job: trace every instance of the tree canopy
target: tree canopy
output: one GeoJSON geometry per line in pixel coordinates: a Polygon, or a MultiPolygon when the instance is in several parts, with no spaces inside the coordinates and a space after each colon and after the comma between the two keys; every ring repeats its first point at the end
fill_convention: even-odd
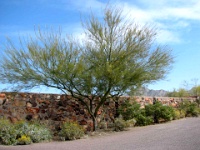
{"type": "Polygon", "coordinates": [[[103,21],[94,15],[92,15],[87,19],[82,22],[85,33],[84,34],[84,40],[79,40],[72,37],[64,37],[61,32],[45,32],[38,30],[35,37],[31,37],[25,42],[21,42],[21,46],[19,48],[10,41],[8,41],[3,57],[0,62],[0,77],[2,82],[11,84],[21,89],[26,89],[42,85],[59,89],[66,93],[68,93],[82,102],[86,106],[94,121],[99,109],[107,99],[124,94],[128,90],[134,89],[144,84],[151,83],[164,78],[170,69],[173,62],[173,58],[171,50],[166,47],[155,43],[156,33],[154,29],[147,26],[138,26],[135,22],[123,17],[121,9],[113,9],[105,8],[103,21]],[[93,106],[94,97],[98,97],[99,99],[97,106],[93,106]]]}

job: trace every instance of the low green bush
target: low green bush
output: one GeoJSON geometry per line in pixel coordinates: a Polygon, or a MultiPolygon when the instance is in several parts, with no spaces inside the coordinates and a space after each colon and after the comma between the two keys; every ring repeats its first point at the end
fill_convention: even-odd
{"type": "Polygon", "coordinates": [[[153,122],[153,118],[145,115],[141,113],[142,114],[138,114],[136,118],[135,118],[137,122],[136,123],[137,126],[142,126],[151,125],[153,122]]]}
{"type": "Polygon", "coordinates": [[[0,144],[7,145],[16,145],[17,143],[17,131],[14,126],[15,125],[11,124],[9,120],[5,119],[0,119],[0,144]]]}
{"type": "Polygon", "coordinates": [[[152,118],[146,116],[145,111],[145,110],[140,108],[140,104],[135,101],[131,104],[128,100],[120,106],[118,110],[123,119],[127,121],[133,119],[135,119],[135,125],[138,126],[143,126],[148,125],[153,123],[152,118]]]}
{"type": "Polygon", "coordinates": [[[162,119],[164,119],[164,121],[170,121],[174,119],[175,117],[175,112],[173,107],[169,106],[162,106],[160,111],[158,111],[159,117],[162,119]]]}
{"type": "Polygon", "coordinates": [[[133,104],[129,103],[131,102],[127,100],[127,101],[120,106],[118,110],[119,114],[122,115],[123,119],[125,120],[129,120],[135,118],[136,118],[137,115],[141,113],[140,104],[135,101],[134,100],[133,104]]]}
{"type": "Polygon", "coordinates": [[[66,121],[68,122],[64,122],[61,128],[61,132],[60,130],[59,135],[61,139],[62,140],[72,140],[79,139],[84,136],[84,130],[78,123],[74,122],[66,121]]]}
{"type": "Polygon", "coordinates": [[[175,109],[175,118],[173,119],[180,119],[181,117],[181,112],[179,110],[175,109]]]}
{"type": "Polygon", "coordinates": [[[122,117],[121,115],[120,117],[115,119],[113,126],[112,124],[112,128],[114,128],[114,132],[115,131],[119,132],[117,131],[122,131],[126,130],[126,128],[135,126],[136,122],[136,120],[134,119],[126,120],[125,121],[122,117]]]}
{"type": "Polygon", "coordinates": [[[0,144],[7,145],[8,145],[27,144],[40,142],[43,141],[48,141],[52,139],[52,136],[50,130],[47,130],[49,129],[45,127],[40,124],[29,123],[24,121],[21,121],[14,124],[10,123],[9,120],[5,119],[1,119],[0,122],[0,144]]]}
{"type": "Polygon", "coordinates": [[[47,127],[44,126],[39,123],[30,123],[23,121],[16,123],[15,126],[16,130],[18,130],[18,137],[20,137],[24,135],[25,135],[31,138],[31,140],[33,143],[37,143],[43,141],[48,141],[52,139],[52,135],[50,131],[47,127]]]}
{"type": "Polygon", "coordinates": [[[98,128],[101,129],[106,130],[108,127],[108,125],[106,121],[102,121],[98,124],[98,128]]]}
{"type": "Polygon", "coordinates": [[[17,143],[20,145],[27,145],[32,143],[31,138],[30,137],[26,135],[22,135],[21,137],[17,139],[17,143]]]}
{"type": "Polygon", "coordinates": [[[126,121],[126,125],[127,127],[131,127],[135,126],[137,121],[135,120],[137,119],[131,119],[126,121]]]}
{"type": "Polygon", "coordinates": [[[132,105],[129,101],[126,101],[125,103],[120,106],[118,111],[122,116],[124,120],[135,119],[136,121],[136,125],[139,126],[144,126],[152,124],[153,122],[158,123],[159,123],[160,120],[165,121],[169,121],[175,118],[175,113],[173,108],[169,106],[164,106],[159,102],[157,102],[153,105],[146,105],[144,109],[142,109],[140,108],[140,104],[134,101],[132,105]]]}
{"type": "Polygon", "coordinates": [[[186,112],[184,110],[174,109],[175,113],[175,115],[174,119],[176,119],[185,118],[186,116],[186,112]]]}
{"type": "Polygon", "coordinates": [[[121,118],[116,118],[114,124],[114,130],[117,131],[124,131],[127,126],[127,122],[121,118]]]}
{"type": "Polygon", "coordinates": [[[52,139],[52,135],[49,129],[41,125],[37,125],[32,124],[28,126],[30,127],[29,128],[30,132],[29,130],[29,135],[31,139],[34,143],[37,143],[43,141],[50,141],[52,139]]]}
{"type": "Polygon", "coordinates": [[[154,121],[154,123],[159,123],[160,119],[161,120],[166,122],[167,121],[173,120],[175,117],[175,113],[174,108],[173,108],[170,106],[163,106],[162,103],[158,102],[157,102],[153,105],[147,105],[145,106],[145,110],[146,116],[151,117],[153,117],[154,121]]]}
{"type": "Polygon", "coordinates": [[[200,112],[199,109],[198,104],[194,102],[190,102],[186,100],[180,103],[178,108],[179,110],[180,111],[185,112],[185,116],[188,117],[195,117],[199,116],[200,112]]]}
{"type": "Polygon", "coordinates": [[[193,103],[189,104],[186,110],[186,117],[198,117],[199,113],[199,111],[196,103],[193,103]]]}

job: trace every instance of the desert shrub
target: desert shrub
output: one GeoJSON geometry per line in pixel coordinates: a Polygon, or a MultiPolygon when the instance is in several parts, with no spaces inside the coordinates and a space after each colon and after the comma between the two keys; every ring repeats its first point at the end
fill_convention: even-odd
{"type": "Polygon", "coordinates": [[[153,105],[149,105],[145,106],[145,110],[146,116],[149,116],[154,118],[154,122],[157,123],[159,122],[159,120],[169,121],[173,119],[174,119],[175,115],[175,113],[174,109],[170,106],[163,106],[162,103],[158,102],[157,102],[153,105]]]}
{"type": "Polygon", "coordinates": [[[166,121],[170,121],[174,119],[175,117],[175,112],[173,107],[169,106],[162,106],[160,112],[160,117],[159,115],[160,118],[165,120],[166,121]]]}
{"type": "Polygon", "coordinates": [[[126,128],[135,126],[136,122],[136,120],[134,119],[127,120],[125,121],[120,114],[119,118],[116,118],[113,125],[112,126],[113,129],[114,127],[114,131],[118,131],[116,132],[120,131],[124,131],[126,128]]]}
{"type": "Polygon", "coordinates": [[[155,112],[155,108],[154,105],[150,104],[148,105],[146,105],[144,109],[145,109],[145,115],[148,116],[152,116],[153,117],[155,112]]]}
{"type": "Polygon", "coordinates": [[[27,145],[32,143],[30,142],[32,142],[30,137],[26,135],[22,135],[21,137],[17,139],[17,143],[20,145],[27,145]]]}
{"type": "Polygon", "coordinates": [[[200,107],[197,108],[198,116],[200,115],[200,107]]]}
{"type": "Polygon", "coordinates": [[[175,113],[175,115],[174,119],[176,119],[185,118],[186,116],[186,112],[184,110],[174,109],[175,113]]]}
{"type": "Polygon", "coordinates": [[[107,128],[110,129],[114,129],[115,127],[115,126],[114,122],[108,122],[107,124],[107,128]]]}
{"type": "Polygon", "coordinates": [[[39,125],[32,124],[28,126],[30,127],[29,128],[30,132],[29,130],[29,135],[31,139],[34,143],[37,143],[43,141],[48,141],[52,139],[52,135],[49,129],[41,125],[39,125]]]}
{"type": "Polygon", "coordinates": [[[122,116],[124,120],[129,120],[135,118],[136,118],[137,115],[141,113],[140,106],[140,104],[134,101],[132,105],[128,100],[120,106],[118,110],[120,115],[122,116]]]}
{"type": "Polygon", "coordinates": [[[135,125],[139,126],[143,126],[147,125],[152,124],[153,121],[151,117],[147,116],[146,117],[145,109],[141,109],[140,106],[140,104],[135,101],[134,101],[132,105],[129,101],[127,101],[121,105],[119,109],[119,113],[121,114],[124,120],[136,119],[134,120],[136,121],[135,125]]]}
{"type": "Polygon", "coordinates": [[[127,120],[126,123],[126,127],[131,127],[135,126],[136,122],[137,122],[136,119],[132,118],[134,119],[127,120]]]}
{"type": "Polygon", "coordinates": [[[39,124],[31,124],[24,121],[21,121],[14,124],[10,123],[9,120],[5,119],[1,119],[0,122],[0,144],[9,145],[25,144],[29,144],[33,142],[40,142],[45,140],[49,140],[52,138],[51,133],[47,128],[39,124]]]}
{"type": "Polygon", "coordinates": [[[175,118],[173,119],[180,119],[181,117],[181,112],[180,111],[176,109],[175,112],[175,118]]]}
{"type": "Polygon", "coordinates": [[[63,123],[62,128],[61,126],[61,131],[59,132],[59,136],[60,136],[62,140],[72,140],[79,139],[84,136],[84,130],[78,123],[74,122],[66,121],[68,122],[63,123]]]}
{"type": "Polygon", "coordinates": [[[173,108],[169,106],[163,106],[162,103],[158,102],[157,102],[153,105],[146,105],[144,109],[141,109],[139,104],[137,102],[133,102],[133,104],[132,104],[128,101],[127,101],[119,107],[119,112],[122,116],[124,120],[129,120],[134,118],[136,121],[136,125],[139,126],[144,126],[152,124],[153,122],[158,123],[159,123],[160,120],[165,121],[169,121],[175,118],[175,113],[174,108],[173,108]]]}
{"type": "Polygon", "coordinates": [[[190,116],[194,117],[198,117],[199,113],[199,111],[196,103],[191,103],[191,105],[190,103],[186,109],[186,117],[192,117],[190,116]]]}
{"type": "Polygon", "coordinates": [[[114,124],[114,130],[117,131],[124,131],[127,126],[127,122],[121,118],[116,118],[114,124]]]}
{"type": "Polygon", "coordinates": [[[197,98],[196,101],[198,107],[200,107],[200,98],[197,98]]]}
{"type": "Polygon", "coordinates": [[[193,103],[186,100],[180,103],[178,108],[179,110],[180,111],[185,112],[185,116],[188,117],[197,117],[200,113],[197,103],[193,102],[193,103]]]}
{"type": "Polygon", "coordinates": [[[102,129],[106,130],[108,127],[108,125],[106,121],[102,121],[98,124],[98,128],[101,129],[102,129]]]}
{"type": "Polygon", "coordinates": [[[9,120],[5,119],[0,119],[0,144],[7,145],[16,145],[17,143],[17,132],[13,124],[10,123],[9,120]]]}
{"type": "Polygon", "coordinates": [[[180,114],[181,119],[182,118],[185,118],[186,117],[186,113],[185,110],[179,110],[180,114]]]}
{"type": "Polygon", "coordinates": [[[153,118],[149,116],[147,116],[141,113],[142,114],[138,114],[136,118],[136,122],[137,120],[136,125],[139,126],[144,126],[149,125],[153,123],[153,118]]]}
{"type": "Polygon", "coordinates": [[[37,143],[43,141],[48,141],[52,139],[52,135],[49,129],[46,127],[38,123],[30,123],[23,121],[16,123],[15,126],[16,130],[18,130],[18,137],[20,137],[20,138],[25,135],[25,136],[30,137],[30,138],[33,143],[37,143]]]}

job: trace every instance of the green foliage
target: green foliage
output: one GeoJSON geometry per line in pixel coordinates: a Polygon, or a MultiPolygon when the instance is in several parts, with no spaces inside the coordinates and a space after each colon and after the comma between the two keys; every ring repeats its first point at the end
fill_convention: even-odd
{"type": "Polygon", "coordinates": [[[186,117],[186,113],[185,110],[177,109],[178,108],[174,109],[175,113],[175,115],[174,119],[186,118],[184,117],[186,117]]]}
{"type": "Polygon", "coordinates": [[[183,88],[179,88],[178,90],[174,89],[173,91],[168,93],[167,96],[170,97],[185,97],[189,96],[189,91],[187,91],[187,90],[183,88]]]}
{"type": "Polygon", "coordinates": [[[39,124],[30,124],[24,121],[17,122],[16,124],[13,124],[9,122],[9,121],[5,119],[1,119],[0,122],[0,143],[6,145],[26,144],[29,144],[33,142],[36,143],[36,142],[47,141],[51,139],[52,137],[51,132],[45,127],[39,124]]]}
{"type": "Polygon", "coordinates": [[[118,110],[119,112],[122,116],[124,120],[129,120],[135,118],[136,118],[137,115],[141,113],[140,104],[135,101],[134,101],[132,105],[129,100],[126,100],[119,108],[118,110]]]}
{"type": "Polygon", "coordinates": [[[38,123],[33,123],[33,124],[22,121],[23,122],[19,122],[16,124],[15,125],[16,130],[18,130],[18,136],[26,135],[27,136],[31,138],[32,142],[37,143],[43,141],[47,141],[51,140],[52,136],[50,130],[46,127],[38,123]]]}
{"type": "Polygon", "coordinates": [[[100,121],[102,122],[98,123],[98,128],[101,129],[105,129],[106,130],[108,126],[106,121],[100,121]]]}
{"type": "Polygon", "coordinates": [[[22,135],[21,137],[17,139],[17,143],[20,145],[27,145],[32,143],[30,142],[32,142],[30,137],[26,135],[22,135]]]}
{"type": "Polygon", "coordinates": [[[136,122],[136,120],[134,119],[127,120],[125,121],[120,115],[120,117],[115,119],[114,123],[114,127],[113,125],[115,131],[124,131],[126,128],[135,126],[136,122]]]}
{"type": "Polygon", "coordinates": [[[61,131],[59,132],[59,136],[60,136],[62,140],[72,140],[79,139],[84,136],[84,130],[78,123],[74,122],[66,121],[68,122],[63,123],[62,128],[61,126],[61,131]]]}
{"type": "Polygon", "coordinates": [[[145,113],[145,110],[140,108],[140,104],[135,101],[131,104],[128,100],[120,106],[118,110],[119,112],[122,116],[124,120],[129,120],[134,118],[136,121],[136,125],[139,126],[143,126],[148,125],[153,123],[151,122],[153,122],[151,117],[147,117],[145,113]]]}
{"type": "Polygon", "coordinates": [[[196,104],[198,103],[187,101],[188,100],[184,100],[184,101],[180,103],[178,108],[179,110],[180,111],[185,112],[185,116],[188,117],[196,117],[200,114],[198,105],[196,104]]]}
{"type": "Polygon", "coordinates": [[[145,106],[145,110],[146,116],[150,116],[154,118],[154,122],[157,123],[161,120],[165,121],[169,121],[173,119],[174,119],[175,115],[174,109],[172,107],[168,106],[163,106],[162,103],[158,102],[157,102],[153,105],[149,105],[145,106]]]}
{"type": "Polygon", "coordinates": [[[121,118],[116,118],[114,124],[114,130],[117,131],[124,131],[127,126],[127,125],[126,121],[121,118]]]}
{"type": "MultiPolygon", "coordinates": [[[[188,88],[181,88],[180,88],[177,90],[175,89],[167,94],[167,96],[172,97],[183,97],[194,96],[199,97],[200,95],[200,85],[198,83],[198,79],[195,79],[195,78],[191,80],[191,83],[190,83],[186,81],[184,81],[184,86],[188,88]],[[187,87],[191,87],[189,88],[187,87]]],[[[200,100],[199,103],[197,104],[200,104],[200,100]]]]}
{"type": "Polygon", "coordinates": [[[145,115],[145,113],[141,113],[139,114],[135,117],[136,121],[136,125],[139,126],[144,126],[149,125],[153,123],[153,121],[152,117],[148,116],[145,115]]]}
{"type": "Polygon", "coordinates": [[[136,103],[138,102],[133,102],[133,104],[132,104],[128,101],[124,102],[119,108],[119,113],[122,115],[123,119],[127,120],[132,119],[134,118],[136,121],[136,125],[139,126],[143,126],[152,124],[154,122],[158,123],[160,120],[169,121],[175,118],[175,112],[173,108],[169,106],[163,106],[160,102],[156,102],[155,105],[148,105],[143,109],[140,108],[140,104],[136,103]]]}
{"type": "Polygon", "coordinates": [[[196,103],[192,103],[187,107],[186,112],[186,116],[188,117],[193,116],[194,117],[198,117],[199,113],[199,111],[196,103]]]}
{"type": "Polygon", "coordinates": [[[191,90],[192,95],[196,96],[200,96],[200,85],[195,85],[197,86],[194,86],[191,90]]]}
{"type": "Polygon", "coordinates": [[[175,115],[174,119],[178,119],[183,118],[181,116],[181,112],[179,110],[175,109],[174,112],[175,110],[175,115]]]}
{"type": "Polygon", "coordinates": [[[0,144],[7,145],[16,145],[17,143],[17,132],[13,124],[10,123],[9,120],[5,119],[0,119],[0,144]]]}
{"type": "Polygon", "coordinates": [[[199,96],[196,100],[196,102],[199,108],[200,108],[200,98],[199,96]]]}
{"type": "Polygon", "coordinates": [[[135,126],[135,125],[137,121],[133,118],[133,119],[128,120],[126,121],[126,125],[127,127],[131,127],[135,126]]]}
{"type": "Polygon", "coordinates": [[[4,45],[8,45],[5,49],[1,60],[0,61],[0,79],[5,83],[9,83],[12,87],[16,85],[15,89],[26,89],[36,87],[42,85],[49,87],[56,88],[66,93],[70,93],[73,97],[82,102],[86,107],[89,113],[93,118],[94,127],[96,127],[95,121],[99,108],[104,104],[107,99],[123,94],[134,87],[138,87],[144,84],[155,82],[156,80],[163,79],[170,69],[173,62],[173,58],[171,50],[158,44],[154,44],[156,33],[151,27],[145,26],[138,26],[134,21],[128,18],[124,18],[120,9],[106,7],[104,14],[104,20],[91,15],[89,19],[82,23],[85,33],[85,40],[79,40],[69,37],[64,39],[61,31],[53,33],[51,32],[41,32],[39,29],[35,36],[20,42],[22,45],[16,45],[9,41],[4,45]],[[98,104],[94,107],[92,104],[97,95],[100,99],[98,104]],[[88,95],[94,95],[94,97],[88,97],[88,95]]]}

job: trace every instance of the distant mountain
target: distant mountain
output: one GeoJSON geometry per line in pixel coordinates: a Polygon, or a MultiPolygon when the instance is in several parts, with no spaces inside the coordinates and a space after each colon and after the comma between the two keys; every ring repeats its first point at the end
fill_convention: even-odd
{"type": "Polygon", "coordinates": [[[149,89],[145,87],[140,88],[138,91],[137,91],[135,95],[139,96],[143,96],[158,97],[165,97],[167,95],[168,91],[162,90],[155,90],[149,89]]]}

